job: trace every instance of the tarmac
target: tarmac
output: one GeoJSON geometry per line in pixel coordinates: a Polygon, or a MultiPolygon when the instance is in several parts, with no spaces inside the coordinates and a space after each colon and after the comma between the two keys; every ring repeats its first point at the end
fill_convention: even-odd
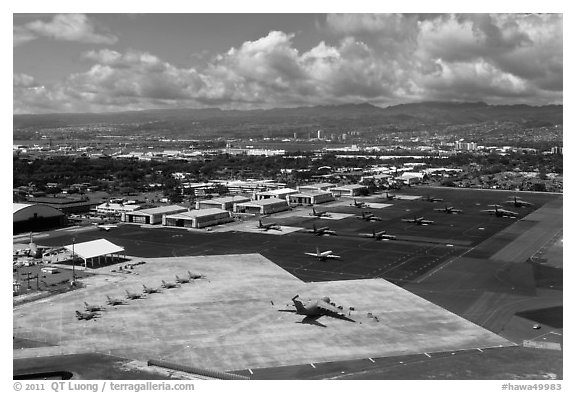
{"type": "Polygon", "coordinates": [[[258,254],[144,259],[145,264],[137,266],[131,274],[103,273],[85,280],[86,288],[14,308],[14,336],[46,342],[56,347],[32,348],[14,352],[14,358],[76,353],[96,352],[143,361],[153,358],[219,370],[237,370],[367,358],[511,346],[515,344],[382,279],[354,280],[331,282],[305,283],[258,254]],[[140,300],[128,300],[126,305],[110,306],[95,320],[77,321],[73,311],[83,309],[83,301],[103,305],[106,296],[124,297],[124,289],[140,293],[143,285],[158,287],[161,279],[173,281],[175,274],[184,275],[187,270],[206,275],[204,279],[156,294],[151,294],[140,300]],[[357,323],[326,317],[317,320],[321,325],[302,323],[303,317],[291,312],[279,312],[292,309],[287,305],[296,293],[304,297],[330,296],[333,302],[347,310],[354,308],[350,316],[357,323]]]}

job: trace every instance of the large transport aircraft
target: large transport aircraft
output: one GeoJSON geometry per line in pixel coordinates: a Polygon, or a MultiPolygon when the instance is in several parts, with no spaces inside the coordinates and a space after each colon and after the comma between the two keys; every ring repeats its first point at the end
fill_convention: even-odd
{"type": "Polygon", "coordinates": [[[441,208],[433,209],[436,211],[443,212],[447,214],[459,214],[463,212],[463,211],[459,209],[455,209],[454,207],[446,205],[445,208],[441,208]]]}
{"type": "Polygon", "coordinates": [[[494,207],[494,209],[490,209],[480,211],[482,212],[486,212],[490,214],[494,215],[497,217],[508,217],[513,218],[517,216],[518,214],[517,212],[509,211],[510,210],[501,209],[501,205],[489,205],[494,207]]]}
{"type": "Polygon", "coordinates": [[[327,235],[336,235],[336,232],[332,230],[331,231],[328,226],[324,227],[317,228],[314,223],[313,226],[313,227],[309,232],[318,236],[327,235]]]}
{"type": "Polygon", "coordinates": [[[285,312],[294,312],[300,315],[304,315],[306,317],[300,323],[313,324],[323,327],[327,327],[326,326],[317,322],[320,317],[325,316],[345,320],[351,322],[356,322],[345,314],[342,307],[338,307],[333,303],[331,302],[329,297],[325,297],[318,299],[301,300],[298,294],[291,299],[296,310],[278,310],[285,312]]]}
{"type": "Polygon", "coordinates": [[[100,230],[109,231],[114,228],[116,228],[119,226],[112,224],[93,224],[100,230]]]}
{"type": "Polygon", "coordinates": [[[123,305],[127,303],[124,300],[116,298],[111,298],[110,296],[106,295],[107,300],[107,304],[110,305],[114,306],[119,305],[123,305]]]}
{"type": "Polygon", "coordinates": [[[342,258],[339,256],[332,253],[334,252],[330,250],[326,251],[320,252],[318,247],[316,247],[316,253],[308,252],[303,253],[306,255],[312,256],[322,261],[326,261],[328,259],[337,259],[342,258]]]}
{"type": "Polygon", "coordinates": [[[95,312],[81,312],[76,310],[75,312],[77,320],[88,320],[99,317],[99,315],[95,312]]]}
{"type": "Polygon", "coordinates": [[[106,309],[102,306],[98,305],[91,305],[86,302],[84,302],[86,312],[94,312],[103,311],[106,309]]]}
{"type": "Polygon", "coordinates": [[[515,206],[516,207],[528,207],[533,205],[532,203],[519,199],[515,196],[511,197],[512,198],[514,199],[506,201],[504,203],[515,206]]]}
{"type": "Polygon", "coordinates": [[[276,223],[275,222],[263,224],[260,218],[259,220],[259,224],[257,228],[265,231],[272,230],[276,230],[280,231],[282,230],[280,226],[276,223]]]}
{"type": "Polygon", "coordinates": [[[362,212],[361,216],[355,216],[358,218],[368,221],[372,222],[375,221],[382,221],[382,218],[374,215],[373,213],[369,212],[362,212]]]}
{"type": "Polygon", "coordinates": [[[423,218],[425,217],[416,217],[412,219],[402,219],[403,222],[407,222],[416,224],[417,225],[427,225],[434,224],[435,222],[431,220],[427,220],[423,218]]]}
{"type": "Polygon", "coordinates": [[[143,292],[147,294],[158,293],[159,293],[162,291],[158,288],[147,287],[146,285],[142,284],[143,288],[143,292]]]}
{"type": "Polygon", "coordinates": [[[330,217],[330,214],[326,211],[316,211],[314,207],[313,206],[311,214],[310,212],[309,215],[312,216],[313,216],[321,218],[322,217],[330,217]]]}
{"type": "Polygon", "coordinates": [[[396,240],[397,237],[395,235],[391,235],[387,234],[385,230],[377,232],[374,229],[372,233],[372,234],[365,235],[368,237],[373,238],[377,240],[396,240]]]}

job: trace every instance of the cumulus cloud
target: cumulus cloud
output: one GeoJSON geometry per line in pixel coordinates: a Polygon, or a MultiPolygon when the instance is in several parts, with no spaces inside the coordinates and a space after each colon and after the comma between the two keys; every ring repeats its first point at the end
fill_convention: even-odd
{"type": "Polygon", "coordinates": [[[293,42],[296,35],[274,30],[261,38],[243,43],[194,66],[178,67],[148,52],[132,50],[120,51],[105,49],[87,51],[81,56],[89,65],[86,71],[74,74],[57,84],[42,87],[35,81],[21,75],[14,77],[15,111],[48,111],[47,105],[65,110],[101,111],[151,108],[161,106],[214,106],[245,109],[261,107],[369,102],[382,105],[431,100],[486,101],[492,103],[511,103],[522,102],[534,104],[562,103],[562,15],[373,15],[347,14],[328,16],[324,27],[327,39],[304,51],[297,49],[293,42]],[[49,105],[41,100],[53,100],[49,105]]]}
{"type": "Polygon", "coordinates": [[[14,47],[41,37],[46,37],[61,41],[71,41],[95,44],[115,44],[119,38],[109,33],[97,31],[93,21],[83,14],[57,14],[48,22],[38,20],[27,23],[23,25],[14,27],[14,47]]]}

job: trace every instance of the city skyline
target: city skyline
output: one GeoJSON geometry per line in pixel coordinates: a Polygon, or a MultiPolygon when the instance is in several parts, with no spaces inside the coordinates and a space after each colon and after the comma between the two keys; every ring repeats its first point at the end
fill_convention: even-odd
{"type": "Polygon", "coordinates": [[[14,14],[13,23],[13,113],[102,112],[164,108],[196,108],[251,109],[368,102],[380,106],[426,101],[482,101],[492,104],[563,104],[563,14],[194,14],[14,14]]]}

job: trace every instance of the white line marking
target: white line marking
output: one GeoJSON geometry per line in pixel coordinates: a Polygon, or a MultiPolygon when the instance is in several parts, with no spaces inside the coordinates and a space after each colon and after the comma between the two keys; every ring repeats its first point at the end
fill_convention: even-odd
{"type": "Polygon", "coordinates": [[[483,350],[479,348],[477,348],[478,351],[483,352],[483,350]]]}
{"type": "Polygon", "coordinates": [[[375,361],[371,358],[367,358],[373,363],[375,363],[375,361]]]}
{"type": "Polygon", "coordinates": [[[253,375],[253,371],[250,369],[248,369],[249,373],[252,375],[253,375]]]}
{"type": "Polygon", "coordinates": [[[314,368],[316,368],[316,366],[312,363],[309,364],[314,368]]]}
{"type": "Polygon", "coordinates": [[[432,358],[431,357],[428,353],[424,353],[424,356],[425,354],[428,358],[432,358]]]}

